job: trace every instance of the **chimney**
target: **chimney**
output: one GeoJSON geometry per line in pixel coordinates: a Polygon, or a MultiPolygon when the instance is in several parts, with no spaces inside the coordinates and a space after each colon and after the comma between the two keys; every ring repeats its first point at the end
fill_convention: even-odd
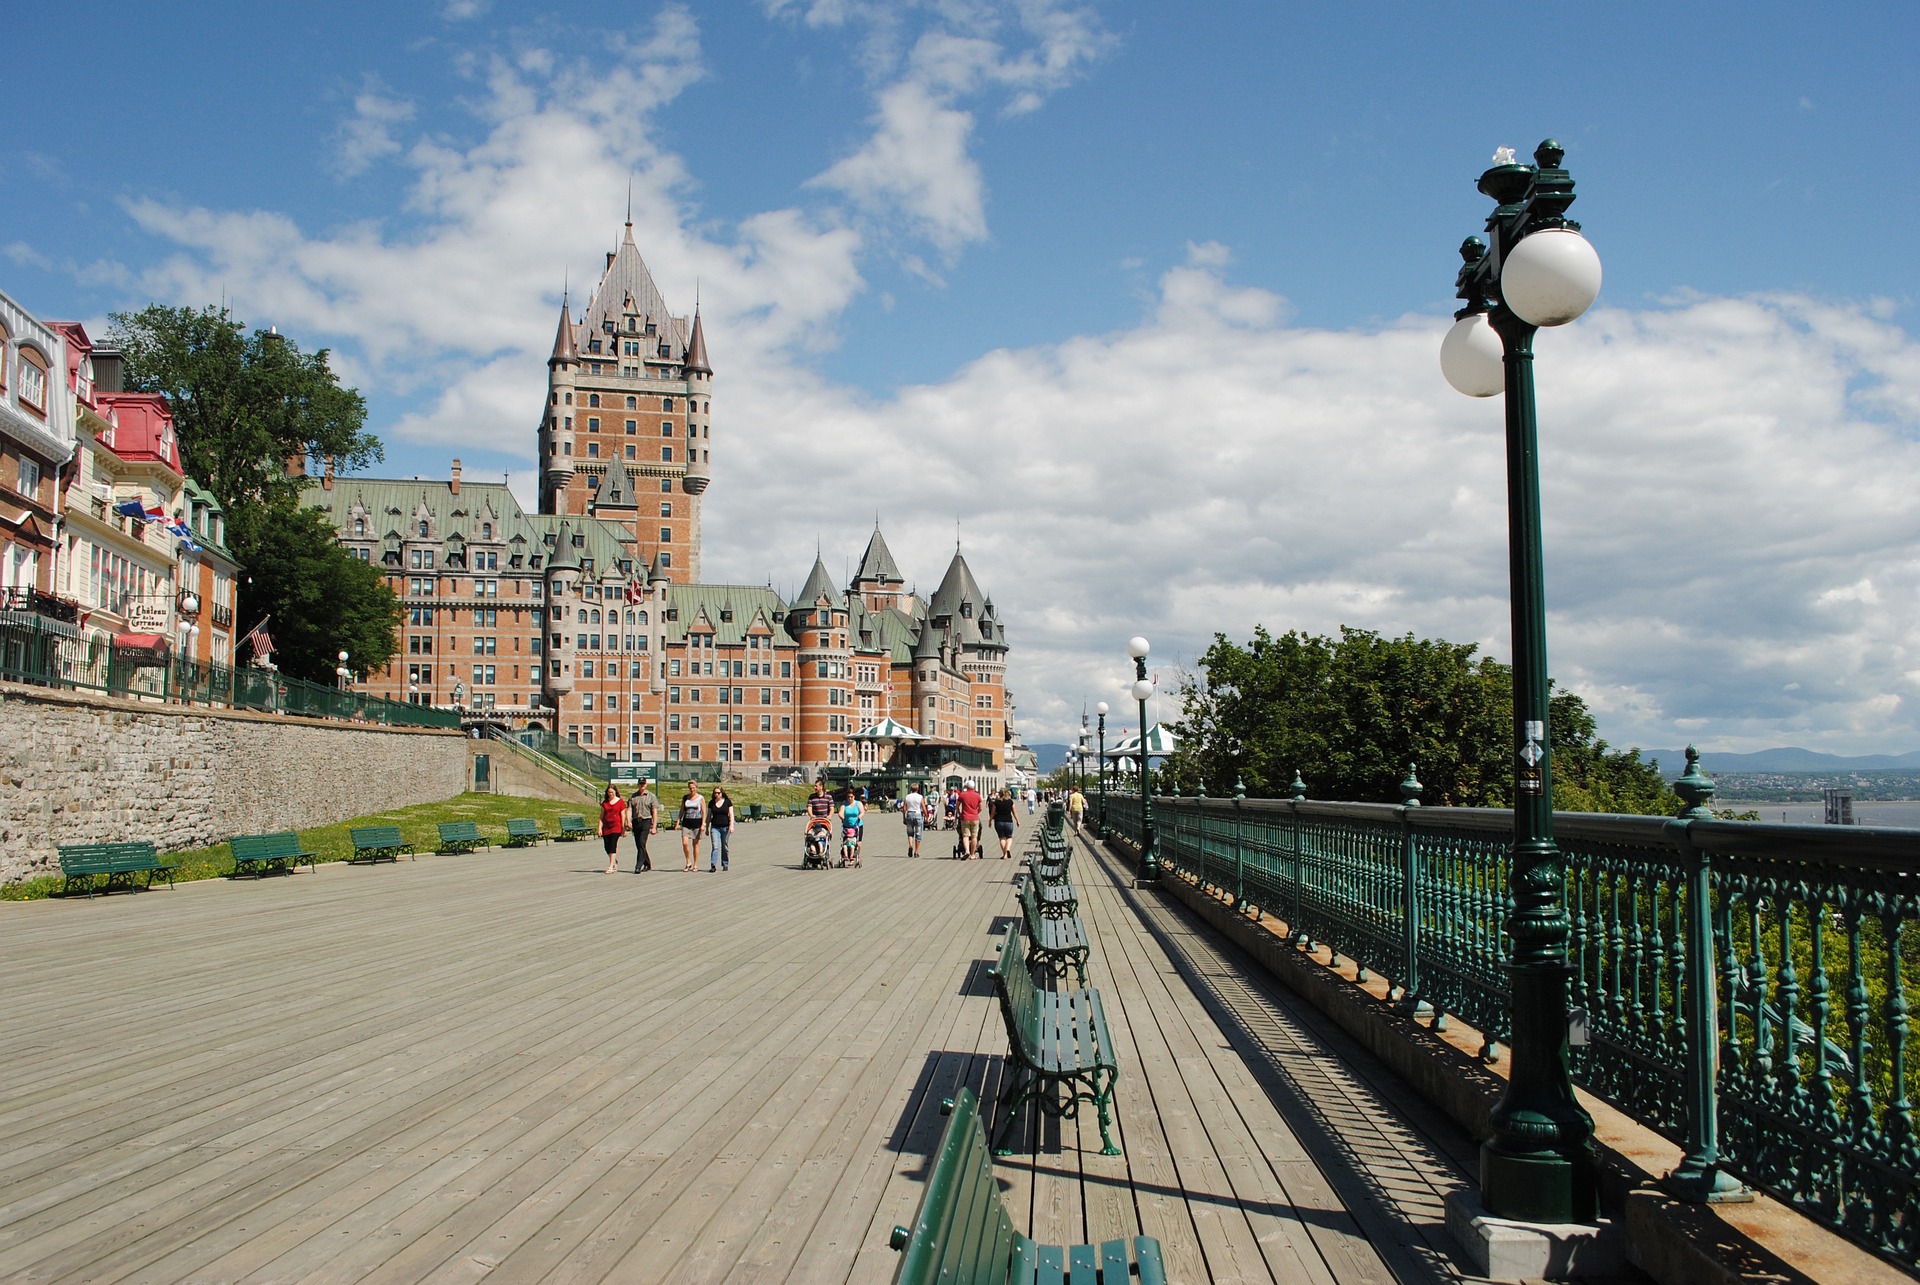
{"type": "Polygon", "coordinates": [[[460,491],[461,475],[462,469],[460,460],[456,458],[451,461],[450,478],[450,493],[456,497],[460,491]]]}
{"type": "Polygon", "coordinates": [[[331,491],[334,483],[334,461],[333,456],[327,454],[324,458],[321,486],[324,491],[331,491]]]}
{"type": "Polygon", "coordinates": [[[285,463],[285,472],[288,477],[302,477],[306,475],[306,456],[303,451],[289,456],[285,463]]]}

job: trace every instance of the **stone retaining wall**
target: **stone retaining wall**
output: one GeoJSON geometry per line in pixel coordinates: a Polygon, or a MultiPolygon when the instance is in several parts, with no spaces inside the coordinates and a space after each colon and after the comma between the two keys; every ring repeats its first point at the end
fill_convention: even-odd
{"type": "Polygon", "coordinates": [[[146,839],[165,851],[209,845],[241,833],[313,826],[398,806],[445,799],[467,788],[467,741],[456,731],[393,728],[238,711],[197,709],[0,684],[0,884],[57,871],[56,846],[61,843],[146,839]]]}

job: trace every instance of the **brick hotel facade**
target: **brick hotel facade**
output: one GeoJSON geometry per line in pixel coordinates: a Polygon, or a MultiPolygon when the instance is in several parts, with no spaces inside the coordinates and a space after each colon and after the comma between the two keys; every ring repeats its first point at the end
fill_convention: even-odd
{"type": "Polygon", "coordinates": [[[911,592],[877,526],[850,586],[836,586],[819,557],[791,602],[769,587],[701,583],[701,502],[712,476],[711,370],[701,318],[672,316],[641,256],[628,226],[581,318],[562,303],[539,428],[539,512],[527,513],[503,483],[463,483],[457,459],[445,483],[322,476],[308,485],[307,501],[326,508],[345,547],[383,570],[407,612],[396,659],[363,686],[391,699],[462,708],[516,726],[539,726],[608,757],[719,764],[737,776],[875,765],[882,751],[849,735],[889,717],[916,729],[989,782],[1002,777],[1009,735],[1005,629],[958,549],[932,596],[911,592]]]}

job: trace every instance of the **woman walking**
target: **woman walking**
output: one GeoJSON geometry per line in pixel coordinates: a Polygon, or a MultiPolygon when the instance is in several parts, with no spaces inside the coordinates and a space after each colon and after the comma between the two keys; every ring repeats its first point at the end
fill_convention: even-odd
{"type": "Polygon", "coordinates": [[[733,802],[722,786],[716,785],[708,804],[708,825],[710,845],[709,871],[729,869],[730,841],[733,824],[733,802]]]}
{"type": "Polygon", "coordinates": [[[627,827],[628,805],[620,796],[615,787],[609,784],[606,789],[601,802],[600,832],[607,857],[606,874],[614,874],[616,866],[616,857],[619,841],[627,827]]]}
{"type": "Polygon", "coordinates": [[[684,859],[683,872],[693,872],[697,869],[698,850],[706,820],[705,803],[699,791],[697,782],[690,782],[679,809],[678,822],[681,832],[684,859]]]}
{"type": "Polygon", "coordinates": [[[991,817],[1001,850],[1001,859],[1011,859],[1013,838],[1017,827],[1018,812],[1012,795],[1006,787],[1002,787],[993,797],[990,803],[991,817]]]}

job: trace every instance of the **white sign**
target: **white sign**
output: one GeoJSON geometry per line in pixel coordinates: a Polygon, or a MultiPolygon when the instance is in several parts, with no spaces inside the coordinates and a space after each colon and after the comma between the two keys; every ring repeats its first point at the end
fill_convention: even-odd
{"type": "Polygon", "coordinates": [[[166,609],[164,603],[142,602],[132,604],[128,615],[130,630],[137,633],[163,633],[166,628],[166,609]]]}

